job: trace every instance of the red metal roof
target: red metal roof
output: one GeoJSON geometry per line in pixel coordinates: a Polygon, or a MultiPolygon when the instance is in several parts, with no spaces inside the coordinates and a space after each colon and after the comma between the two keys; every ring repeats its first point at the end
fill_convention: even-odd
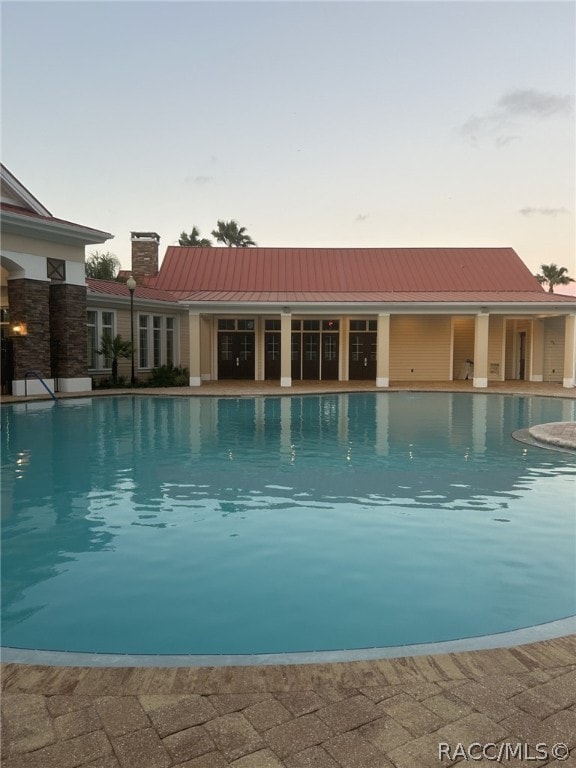
{"type": "MultiPolygon", "coordinates": [[[[130,293],[125,283],[121,282],[91,278],[87,278],[86,281],[89,293],[103,295],[124,297],[129,298],[130,293]]],[[[134,297],[138,299],[146,299],[176,303],[178,300],[173,293],[160,289],[137,285],[134,292],[134,297]]]]}
{"type": "Polygon", "coordinates": [[[444,293],[441,297],[427,300],[454,300],[450,294],[467,294],[467,300],[479,300],[468,294],[512,292],[529,293],[535,301],[545,299],[545,291],[512,248],[205,248],[169,246],[158,276],[149,280],[150,285],[177,293],[181,297],[209,293],[230,294],[227,298],[205,300],[295,301],[294,295],[302,295],[302,301],[382,301],[381,295],[406,294],[401,300],[409,300],[407,293],[444,293]]]}

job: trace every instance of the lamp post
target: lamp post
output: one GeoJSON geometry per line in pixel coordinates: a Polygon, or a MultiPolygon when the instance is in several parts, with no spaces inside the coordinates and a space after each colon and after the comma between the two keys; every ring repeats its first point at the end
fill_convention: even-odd
{"type": "Polygon", "coordinates": [[[131,330],[131,387],[134,388],[135,384],[135,361],[134,338],[134,293],[136,286],[136,281],[132,275],[127,279],[126,284],[130,293],[130,308],[131,330]]]}

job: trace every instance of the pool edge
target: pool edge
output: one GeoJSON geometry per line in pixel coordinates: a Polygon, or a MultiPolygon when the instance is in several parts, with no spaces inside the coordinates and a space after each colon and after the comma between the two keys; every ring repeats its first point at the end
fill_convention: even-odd
{"type": "Polygon", "coordinates": [[[526,628],[505,632],[450,641],[401,646],[328,651],[317,651],[270,654],[246,654],[242,655],[226,654],[211,655],[195,654],[186,655],[106,654],[36,650],[0,647],[1,663],[43,666],[91,667],[212,667],[290,665],[320,664],[404,658],[418,656],[429,656],[514,647],[576,634],[576,615],[569,617],[526,628]]]}

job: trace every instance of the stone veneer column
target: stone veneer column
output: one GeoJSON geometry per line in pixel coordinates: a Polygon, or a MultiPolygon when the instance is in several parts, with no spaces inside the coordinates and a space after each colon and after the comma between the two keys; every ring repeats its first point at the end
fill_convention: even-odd
{"type": "Polygon", "coordinates": [[[62,283],[51,283],[49,289],[50,321],[50,330],[52,349],[52,372],[56,378],[58,389],[64,392],[86,391],[91,389],[91,379],[88,375],[87,366],[86,287],[62,283]]]}
{"type": "Polygon", "coordinates": [[[21,278],[8,280],[8,302],[10,310],[11,323],[18,322],[26,323],[28,335],[21,337],[15,336],[13,340],[14,358],[14,378],[12,386],[12,394],[17,395],[45,393],[44,389],[38,381],[32,378],[26,380],[26,373],[34,371],[44,380],[49,388],[53,389],[54,383],[51,377],[49,303],[49,282],[21,278]]]}

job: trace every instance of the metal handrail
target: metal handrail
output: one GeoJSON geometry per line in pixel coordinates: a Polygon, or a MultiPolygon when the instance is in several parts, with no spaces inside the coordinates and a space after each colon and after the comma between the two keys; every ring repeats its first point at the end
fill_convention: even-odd
{"type": "Polygon", "coordinates": [[[54,393],[48,386],[38,372],[33,371],[29,371],[25,373],[25,381],[29,376],[33,376],[42,384],[53,400],[57,403],[58,401],[54,393]]]}

